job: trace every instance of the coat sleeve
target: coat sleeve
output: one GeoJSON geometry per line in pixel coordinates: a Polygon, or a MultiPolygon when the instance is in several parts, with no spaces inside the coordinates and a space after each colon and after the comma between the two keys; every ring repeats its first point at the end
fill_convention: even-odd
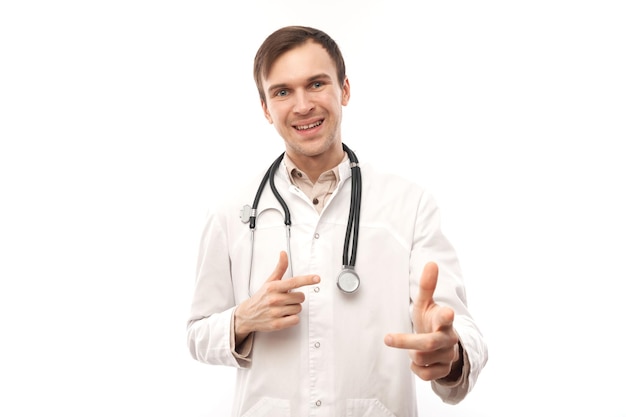
{"type": "Polygon", "coordinates": [[[444,384],[433,380],[432,385],[433,391],[446,403],[455,404],[463,400],[474,386],[480,373],[485,365],[488,357],[487,347],[482,335],[467,306],[466,292],[459,262],[455,251],[453,247],[441,231],[439,210],[433,197],[427,193],[422,193],[417,210],[410,264],[411,309],[419,290],[419,280],[425,264],[432,261],[437,263],[439,268],[439,275],[434,297],[436,303],[447,306],[453,309],[455,313],[454,327],[459,337],[464,353],[464,360],[470,362],[464,364],[464,371],[461,380],[454,384],[444,384]]]}
{"type": "Polygon", "coordinates": [[[211,213],[208,217],[202,234],[197,263],[195,287],[193,292],[190,315],[187,324],[187,341],[189,350],[193,358],[204,363],[240,367],[246,366],[248,361],[242,360],[234,351],[231,341],[232,316],[236,307],[232,285],[228,238],[224,221],[218,216],[211,213]]]}

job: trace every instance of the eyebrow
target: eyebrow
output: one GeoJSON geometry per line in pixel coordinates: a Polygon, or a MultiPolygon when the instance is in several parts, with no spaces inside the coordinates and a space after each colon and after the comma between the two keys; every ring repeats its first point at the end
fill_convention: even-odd
{"type": "MultiPolygon", "coordinates": [[[[313,82],[313,81],[322,79],[325,80],[332,80],[331,76],[325,73],[321,73],[315,75],[308,78],[307,78],[306,82],[309,83],[313,82]]],[[[280,89],[288,87],[288,84],[282,83],[278,84],[270,85],[267,90],[269,92],[274,91],[272,90],[280,89]]]]}

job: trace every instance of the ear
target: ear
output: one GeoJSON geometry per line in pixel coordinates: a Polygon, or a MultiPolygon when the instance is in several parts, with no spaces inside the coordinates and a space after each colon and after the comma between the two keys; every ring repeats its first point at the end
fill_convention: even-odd
{"type": "Polygon", "coordinates": [[[267,119],[270,124],[273,124],[273,120],[269,112],[265,99],[261,99],[261,104],[264,114],[265,118],[267,119]]]}
{"type": "Polygon", "coordinates": [[[342,89],[342,105],[345,106],[348,104],[350,97],[350,84],[348,78],[346,77],[343,84],[342,89]]]}

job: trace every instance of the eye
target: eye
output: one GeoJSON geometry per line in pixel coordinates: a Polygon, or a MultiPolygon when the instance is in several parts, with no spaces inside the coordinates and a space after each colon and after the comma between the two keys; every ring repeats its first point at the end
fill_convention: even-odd
{"type": "Polygon", "coordinates": [[[288,91],[284,89],[280,89],[282,90],[278,90],[275,92],[275,96],[279,97],[283,97],[287,95],[288,93],[288,91]]]}
{"type": "Polygon", "coordinates": [[[313,89],[318,89],[324,86],[324,83],[320,81],[316,81],[311,84],[311,85],[313,89]]]}

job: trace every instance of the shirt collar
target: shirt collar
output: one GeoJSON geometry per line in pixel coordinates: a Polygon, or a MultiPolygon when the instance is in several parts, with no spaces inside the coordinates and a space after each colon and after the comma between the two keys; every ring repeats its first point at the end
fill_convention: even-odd
{"type": "MultiPolygon", "coordinates": [[[[309,180],[305,173],[299,169],[285,152],[283,160],[289,179],[292,184],[297,186],[300,182],[309,180]]],[[[351,175],[347,153],[344,152],[343,158],[340,164],[320,175],[320,180],[326,177],[331,174],[338,183],[341,178],[351,175]]]]}

